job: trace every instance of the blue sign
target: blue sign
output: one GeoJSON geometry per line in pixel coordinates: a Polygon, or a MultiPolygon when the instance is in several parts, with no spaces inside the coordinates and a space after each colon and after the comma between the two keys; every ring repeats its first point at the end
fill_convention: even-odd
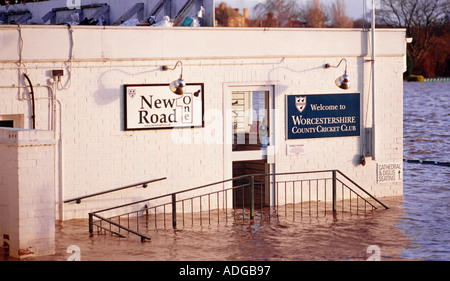
{"type": "Polygon", "coordinates": [[[287,95],[287,139],[301,139],[316,138],[339,137],[360,136],[360,93],[354,94],[333,94],[311,95],[287,95]]]}

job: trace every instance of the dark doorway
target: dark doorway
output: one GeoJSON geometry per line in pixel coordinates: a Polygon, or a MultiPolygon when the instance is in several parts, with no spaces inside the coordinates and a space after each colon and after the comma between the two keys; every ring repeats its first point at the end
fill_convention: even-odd
{"type": "MultiPolygon", "coordinates": [[[[261,175],[262,174],[269,174],[270,166],[266,160],[255,160],[253,161],[243,161],[233,162],[233,178],[246,175],[259,174],[259,176],[254,176],[254,206],[256,209],[260,209],[269,205],[269,197],[268,193],[269,181],[269,176],[261,175]]],[[[233,208],[246,208],[250,207],[251,197],[250,177],[244,177],[241,179],[237,179],[232,182],[234,187],[245,185],[244,187],[237,188],[233,190],[233,208]]]]}

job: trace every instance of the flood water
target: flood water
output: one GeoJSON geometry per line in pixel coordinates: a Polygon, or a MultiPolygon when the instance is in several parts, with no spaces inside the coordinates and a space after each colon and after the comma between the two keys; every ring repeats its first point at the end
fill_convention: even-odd
{"type": "Polygon", "coordinates": [[[39,260],[66,260],[71,257],[71,252],[67,253],[67,247],[74,245],[80,248],[80,260],[87,261],[107,260],[112,261],[272,261],[318,261],[341,260],[362,261],[368,259],[374,252],[367,253],[369,246],[375,245],[379,251],[381,260],[403,260],[402,251],[411,241],[395,224],[400,220],[402,211],[399,204],[403,203],[400,197],[383,200],[392,208],[388,210],[376,210],[351,214],[345,211],[334,215],[330,212],[324,213],[321,208],[317,217],[315,209],[310,216],[306,210],[301,214],[297,206],[295,219],[289,212],[287,217],[256,219],[252,223],[248,220],[235,222],[231,215],[227,223],[208,223],[208,219],[203,216],[203,226],[198,225],[181,227],[175,230],[168,226],[164,229],[141,231],[151,237],[151,241],[143,242],[136,236],[125,238],[114,237],[108,234],[90,236],[88,232],[88,222],[84,220],[75,220],[59,223],[57,227],[57,256],[39,257],[39,260]]]}
{"type": "MultiPolygon", "coordinates": [[[[431,260],[450,260],[450,166],[446,166],[427,164],[420,164],[404,162],[404,202],[402,218],[397,225],[404,233],[411,237],[411,242],[408,248],[403,250],[402,257],[409,258],[431,260]]],[[[404,83],[404,159],[416,159],[441,163],[450,161],[449,147],[450,141],[450,82],[434,82],[430,83],[404,83]]]]}
{"type": "MultiPolygon", "coordinates": [[[[353,214],[339,212],[334,215],[330,212],[317,216],[301,215],[297,214],[295,218],[265,219],[257,219],[252,223],[236,223],[231,219],[226,223],[189,227],[179,227],[176,231],[171,228],[147,231],[152,241],[142,242],[137,237],[121,238],[105,235],[89,235],[87,220],[74,220],[57,223],[56,244],[56,255],[29,259],[30,260],[66,260],[74,257],[71,251],[67,252],[69,246],[75,245],[79,250],[77,257],[84,261],[104,260],[189,261],[294,261],[316,260],[361,261],[377,257],[382,260],[450,260],[450,185],[450,167],[435,165],[404,162],[404,196],[381,199],[391,209],[370,211],[353,214]]],[[[439,82],[435,83],[405,83],[404,102],[404,151],[405,159],[415,159],[445,162],[450,158],[447,150],[449,142],[450,92],[450,82],[439,82]]]]}

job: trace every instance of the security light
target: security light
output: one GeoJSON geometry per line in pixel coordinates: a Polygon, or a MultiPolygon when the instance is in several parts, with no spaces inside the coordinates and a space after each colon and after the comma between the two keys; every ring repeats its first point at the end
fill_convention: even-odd
{"type": "Polygon", "coordinates": [[[181,70],[180,77],[176,80],[172,81],[169,85],[170,90],[174,93],[178,95],[184,95],[186,90],[186,82],[182,79],[183,71],[183,65],[181,61],[178,61],[172,69],[171,69],[166,65],[162,66],[162,70],[164,71],[171,70],[175,70],[178,64],[180,64],[181,68],[181,70]]]}
{"type": "Polygon", "coordinates": [[[333,67],[334,68],[338,68],[343,61],[345,61],[345,71],[343,75],[339,77],[335,80],[335,84],[340,88],[346,90],[347,90],[350,88],[350,84],[349,77],[347,74],[347,61],[344,57],[339,63],[337,66],[331,66],[331,65],[327,63],[324,67],[327,68],[333,67]]]}

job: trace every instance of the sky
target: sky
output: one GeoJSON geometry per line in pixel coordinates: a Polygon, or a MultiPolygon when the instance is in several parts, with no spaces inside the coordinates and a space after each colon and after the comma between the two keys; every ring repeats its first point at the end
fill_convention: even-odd
{"type": "MultiPolygon", "coordinates": [[[[367,1],[367,5],[370,9],[372,0],[344,0],[346,5],[347,13],[348,16],[354,19],[363,18],[363,1],[367,1]]],[[[221,2],[225,2],[230,7],[243,9],[248,7],[251,17],[251,11],[254,6],[258,3],[266,0],[215,0],[216,5],[220,4],[221,2]]],[[[327,3],[333,2],[336,0],[321,0],[324,4],[327,3]]],[[[296,0],[300,3],[306,3],[311,0],[296,0]]]]}

